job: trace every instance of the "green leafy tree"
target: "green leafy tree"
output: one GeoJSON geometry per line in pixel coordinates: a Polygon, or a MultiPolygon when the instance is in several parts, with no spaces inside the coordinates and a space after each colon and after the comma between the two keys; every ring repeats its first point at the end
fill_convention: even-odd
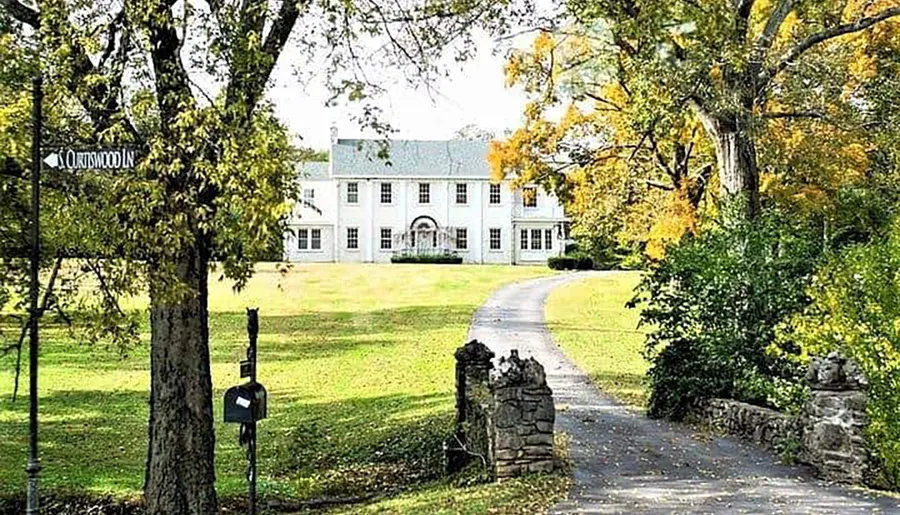
{"type": "Polygon", "coordinates": [[[896,489],[900,484],[900,342],[900,262],[900,225],[895,221],[887,237],[867,244],[851,246],[833,255],[817,271],[808,289],[812,302],[806,310],[786,322],[781,337],[785,345],[799,345],[807,354],[820,355],[837,350],[856,360],[869,380],[867,407],[869,422],[867,429],[867,444],[871,460],[870,479],[876,486],[896,489]]]}
{"type": "Polygon", "coordinates": [[[667,256],[643,277],[631,306],[641,303],[641,324],[649,327],[645,355],[652,364],[648,375],[651,392],[648,413],[654,417],[681,419],[697,401],[712,397],[722,397],[781,408],[789,407],[802,371],[791,357],[797,351],[786,346],[781,353],[775,351],[776,329],[785,318],[802,310],[809,303],[805,290],[820,250],[818,243],[801,227],[766,216],[751,222],[741,222],[729,227],[705,231],[695,237],[688,238],[671,247],[667,256]]]}
{"type": "MultiPolygon", "coordinates": [[[[334,0],[265,2],[217,0],[182,2],[167,0],[127,0],[123,3],[41,0],[35,4],[14,0],[0,0],[4,37],[1,48],[18,80],[41,70],[45,80],[51,144],[127,144],[137,146],[144,156],[134,172],[70,177],[59,205],[66,219],[44,227],[65,228],[79,255],[114,258],[91,261],[104,280],[99,303],[115,312],[115,297],[146,285],[150,293],[151,371],[149,442],[144,494],[148,514],[217,513],[213,463],[214,444],[207,302],[207,282],[214,248],[224,274],[241,286],[251,274],[254,261],[264,253],[273,229],[284,223],[294,192],[294,163],[297,157],[265,97],[265,89],[288,43],[299,49],[297,60],[320,63],[335,99],[342,97],[360,102],[359,124],[382,132],[387,129],[370,99],[380,91],[377,71],[393,67],[414,80],[428,80],[438,72],[438,57],[448,52],[460,60],[473,55],[471,32],[479,26],[501,35],[529,12],[507,2],[468,0],[357,3],[334,0]]],[[[27,116],[30,100],[20,81],[2,101],[4,174],[15,198],[23,199],[21,179],[28,169],[27,116]]],[[[12,242],[22,231],[12,230],[12,242]]]]}

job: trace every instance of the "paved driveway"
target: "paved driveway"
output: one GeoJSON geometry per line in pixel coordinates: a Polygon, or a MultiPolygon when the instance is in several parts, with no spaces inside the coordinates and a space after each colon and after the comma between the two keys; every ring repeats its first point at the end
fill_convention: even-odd
{"type": "Polygon", "coordinates": [[[522,357],[534,357],[544,365],[557,407],[557,428],[571,436],[570,453],[573,463],[573,483],[569,498],[553,508],[550,513],[640,513],[665,514],[688,513],[803,513],[820,514],[843,513],[900,513],[900,500],[817,481],[806,468],[782,465],[770,454],[732,438],[718,438],[696,433],[685,426],[652,420],[618,404],[591,384],[587,376],[572,363],[555,344],[544,324],[544,302],[549,292],[556,286],[586,277],[585,273],[573,273],[515,283],[498,290],[474,315],[469,335],[487,344],[498,355],[516,347],[522,357]]]}

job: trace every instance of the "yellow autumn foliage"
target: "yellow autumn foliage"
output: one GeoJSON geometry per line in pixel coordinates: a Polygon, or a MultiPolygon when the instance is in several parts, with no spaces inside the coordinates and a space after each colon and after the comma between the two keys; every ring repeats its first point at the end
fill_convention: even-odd
{"type": "Polygon", "coordinates": [[[690,203],[683,189],[669,195],[667,200],[657,220],[649,230],[645,252],[648,258],[652,260],[660,260],[664,258],[667,247],[678,242],[685,234],[697,232],[699,225],[699,219],[697,211],[690,203]]]}

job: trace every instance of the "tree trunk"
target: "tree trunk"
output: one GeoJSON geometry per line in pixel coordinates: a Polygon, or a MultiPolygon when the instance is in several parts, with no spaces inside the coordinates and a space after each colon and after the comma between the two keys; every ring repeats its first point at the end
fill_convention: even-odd
{"type": "Polygon", "coordinates": [[[751,219],[757,215],[760,209],[759,192],[759,180],[754,141],[745,127],[749,126],[736,116],[710,113],[698,100],[691,100],[690,105],[700,120],[707,134],[713,141],[716,151],[720,188],[720,200],[726,207],[726,219],[735,220],[751,219]]]}
{"type": "Polygon", "coordinates": [[[214,452],[214,438],[207,303],[208,291],[208,254],[199,240],[182,254],[151,269],[151,389],[148,457],[145,481],[145,499],[148,514],[218,514],[215,489],[214,452]],[[175,297],[161,285],[156,272],[162,269],[169,271],[169,265],[178,281],[191,289],[190,293],[175,297]]]}
{"type": "Polygon", "coordinates": [[[719,171],[720,189],[721,197],[724,203],[730,204],[727,208],[733,210],[729,212],[730,216],[736,219],[749,219],[755,217],[758,213],[760,208],[759,197],[759,179],[754,142],[745,131],[721,131],[714,135],[714,140],[719,171]]]}

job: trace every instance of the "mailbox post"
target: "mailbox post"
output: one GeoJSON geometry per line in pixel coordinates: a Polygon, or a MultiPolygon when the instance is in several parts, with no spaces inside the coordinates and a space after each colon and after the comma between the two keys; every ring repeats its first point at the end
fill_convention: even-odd
{"type": "Polygon", "coordinates": [[[247,325],[249,341],[246,360],[242,360],[240,364],[240,376],[250,378],[247,383],[229,388],[225,393],[224,406],[224,422],[240,423],[239,441],[242,446],[247,445],[249,494],[249,511],[250,515],[256,515],[256,422],[267,417],[267,393],[264,387],[256,381],[258,322],[258,309],[247,309],[248,320],[247,325]]]}

